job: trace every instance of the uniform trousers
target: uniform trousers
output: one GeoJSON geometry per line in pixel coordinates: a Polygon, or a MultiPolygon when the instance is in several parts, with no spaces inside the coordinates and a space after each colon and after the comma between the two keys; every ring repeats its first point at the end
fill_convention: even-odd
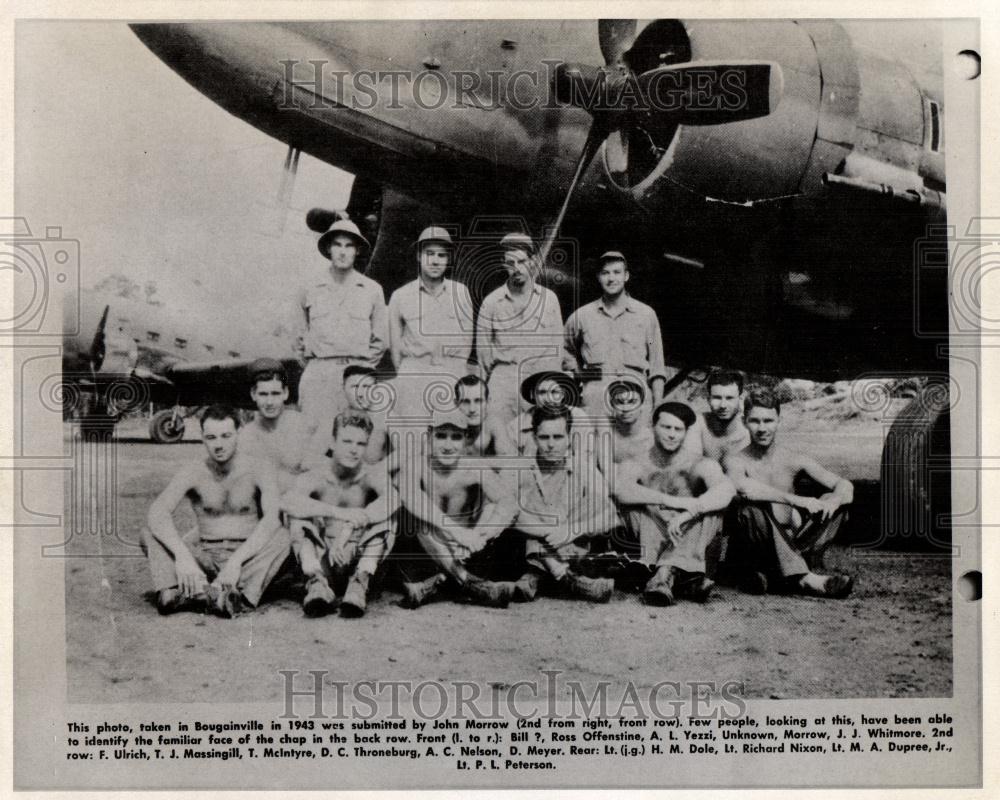
{"type": "MultiPolygon", "coordinates": [[[[290,552],[290,534],[282,527],[275,530],[262,549],[248,559],[242,566],[237,587],[245,599],[253,606],[257,605],[265,589],[279,572],[290,552]]],[[[244,540],[202,540],[197,527],[182,536],[182,541],[188,548],[211,582],[244,540]]],[[[142,531],[142,544],[147,556],[152,576],[154,589],[158,591],[178,587],[175,556],[147,528],[142,531]]]]}

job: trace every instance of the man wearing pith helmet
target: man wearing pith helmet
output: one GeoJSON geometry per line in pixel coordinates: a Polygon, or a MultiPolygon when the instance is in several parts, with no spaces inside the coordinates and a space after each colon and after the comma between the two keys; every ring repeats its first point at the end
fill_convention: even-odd
{"type": "Polygon", "coordinates": [[[518,393],[521,381],[529,375],[544,370],[559,370],[561,365],[562,317],[559,301],[554,292],[537,284],[542,262],[531,236],[521,233],[512,233],[504,236],[500,242],[507,281],[484,298],[478,316],[476,344],[480,366],[488,376],[489,398],[489,416],[500,426],[505,426],[521,412],[527,410],[518,393]]]}
{"type": "Polygon", "coordinates": [[[630,296],[626,289],[630,275],[625,257],[621,252],[612,250],[602,254],[597,263],[597,278],[601,288],[601,297],[579,308],[566,322],[563,367],[577,375],[583,386],[583,408],[599,418],[607,414],[607,387],[617,377],[630,376],[640,380],[645,388],[644,421],[648,424],[653,406],[662,403],[666,378],[662,338],[659,320],[652,308],[630,296]]]}
{"type": "Polygon", "coordinates": [[[455,381],[468,373],[474,333],[472,301],[466,286],[445,276],[454,259],[454,243],[448,230],[438,225],[423,229],[413,246],[418,267],[417,278],[396,290],[389,301],[388,312],[391,356],[397,375],[395,383],[397,398],[391,416],[429,418],[434,409],[432,392],[450,398],[455,381]]]}
{"type": "Polygon", "coordinates": [[[361,252],[369,249],[369,244],[356,225],[348,220],[337,220],[318,240],[318,250],[330,262],[323,276],[306,287],[300,300],[305,326],[301,342],[306,365],[299,386],[300,405],[314,429],[320,425],[329,426],[336,414],[343,410],[342,372],[350,364],[360,364],[376,368],[386,349],[388,341],[387,314],[382,286],[356,270],[356,260],[361,252]]]}

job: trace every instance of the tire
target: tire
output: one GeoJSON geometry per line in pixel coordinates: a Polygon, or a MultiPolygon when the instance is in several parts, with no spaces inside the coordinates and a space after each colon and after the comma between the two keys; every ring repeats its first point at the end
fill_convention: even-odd
{"type": "Polygon", "coordinates": [[[907,550],[942,550],[950,547],[951,529],[948,519],[951,508],[950,483],[950,416],[946,401],[942,404],[940,392],[930,386],[924,388],[897,416],[888,433],[882,452],[881,477],[882,512],[880,545],[907,550]]]}
{"type": "Polygon", "coordinates": [[[156,413],[151,419],[149,425],[149,435],[153,442],[160,444],[174,444],[183,440],[185,429],[184,419],[180,419],[179,425],[174,423],[174,412],[170,410],[163,410],[156,413]]]}

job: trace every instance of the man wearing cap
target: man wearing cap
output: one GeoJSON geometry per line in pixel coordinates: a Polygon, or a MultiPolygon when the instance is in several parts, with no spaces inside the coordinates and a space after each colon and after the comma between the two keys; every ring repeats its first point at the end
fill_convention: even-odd
{"type": "Polygon", "coordinates": [[[467,287],[444,276],[453,260],[454,246],[449,232],[444,227],[432,226],[423,230],[414,244],[419,276],[395,291],[389,301],[388,311],[391,357],[398,376],[395,381],[397,399],[391,417],[428,418],[432,411],[431,398],[424,396],[434,383],[441,383],[449,395],[455,380],[468,373],[474,335],[473,308],[467,287]]]}
{"type": "Polygon", "coordinates": [[[344,368],[351,364],[363,364],[373,368],[377,367],[387,347],[388,327],[384,293],[380,285],[355,269],[355,261],[361,248],[367,249],[369,245],[354,223],[347,220],[337,220],[319,240],[318,249],[329,261],[329,269],[322,279],[307,287],[300,300],[305,322],[305,332],[302,338],[303,353],[307,361],[299,386],[300,405],[314,430],[331,419],[344,408],[342,390],[344,368]]]}
{"type": "Polygon", "coordinates": [[[541,266],[534,242],[526,234],[512,233],[503,237],[500,244],[503,255],[503,265],[508,275],[506,283],[485,297],[480,308],[477,326],[477,353],[480,367],[488,377],[489,393],[489,416],[499,426],[505,426],[524,409],[517,389],[525,376],[543,370],[558,370],[561,365],[562,314],[557,296],[549,289],[538,285],[537,281],[541,266]]]}
{"type": "Polygon", "coordinates": [[[289,394],[285,370],[276,359],[260,358],[251,365],[252,383],[250,394],[257,409],[253,420],[239,429],[239,447],[241,452],[271,464],[276,471],[279,490],[283,492],[291,488],[297,476],[309,468],[311,461],[320,454],[310,442],[310,425],[303,414],[285,405],[289,394]]]}
{"type": "Polygon", "coordinates": [[[323,468],[309,471],[298,478],[294,487],[282,497],[282,508],[292,516],[290,530],[301,569],[307,580],[303,608],[307,616],[322,616],[340,606],[342,616],[359,617],[365,613],[370,580],[393,545],[393,516],[398,507],[398,497],[390,482],[385,462],[371,466],[363,462],[373,424],[366,414],[348,411],[340,414],[334,419],[331,458],[323,468]],[[342,599],[338,599],[331,582],[337,583],[348,580],[342,599]]]}
{"type": "Polygon", "coordinates": [[[465,415],[457,409],[434,412],[429,430],[430,443],[427,456],[410,455],[402,462],[399,480],[400,499],[410,518],[400,522],[400,537],[415,535],[415,541],[400,542],[406,546],[417,545],[400,566],[404,579],[404,607],[415,608],[431,599],[449,578],[470,601],[504,608],[513,595],[513,583],[484,580],[472,571],[473,559],[506,529],[516,511],[512,493],[492,470],[466,467],[462,461],[467,447],[468,422],[465,415]]]}
{"type": "Polygon", "coordinates": [[[640,380],[644,387],[650,389],[645,394],[645,415],[647,423],[653,406],[662,402],[666,378],[662,338],[659,321],[653,309],[631,297],[626,290],[629,274],[625,258],[620,251],[607,251],[599,259],[597,277],[603,294],[600,298],[579,308],[566,322],[565,331],[563,368],[576,374],[583,384],[583,408],[597,417],[607,415],[607,386],[617,376],[629,375],[640,380]]]}
{"type": "Polygon", "coordinates": [[[635,460],[647,452],[653,444],[654,438],[653,432],[644,416],[644,406],[646,387],[637,378],[626,376],[610,382],[606,389],[610,411],[609,427],[596,427],[596,439],[595,448],[597,464],[606,475],[611,475],[615,465],[635,460]]]}
{"type": "Polygon", "coordinates": [[[643,592],[645,603],[653,605],[672,605],[678,596],[705,603],[715,583],[706,576],[706,549],[721,529],[724,513],[736,491],[718,463],[683,447],[687,433],[696,420],[695,412],[687,404],[668,402],[659,405],[653,412],[654,444],[643,454],[616,467],[613,491],[616,500],[623,505],[643,507],[630,512],[631,526],[638,534],[641,561],[654,571],[643,592]]]}
{"type": "Polygon", "coordinates": [[[725,562],[741,572],[741,582],[748,592],[760,594],[775,591],[789,591],[820,597],[844,598],[853,588],[853,578],[842,574],[821,574],[813,571],[822,568],[823,553],[833,540],[853,499],[853,484],[820,465],[812,458],[785,448],[777,440],[780,417],[780,402],[771,390],[757,389],[748,393],[744,406],[744,421],[751,438],[750,444],[740,452],[728,455],[723,462],[724,469],[735,485],[739,495],[729,530],[729,545],[725,562]],[[828,491],[818,498],[801,495],[796,492],[796,480],[804,475],[828,491]]]}
{"type": "Polygon", "coordinates": [[[730,453],[739,452],[750,443],[750,436],[742,420],[741,409],[743,393],[743,377],[739,372],[724,370],[713,370],[707,379],[706,388],[708,396],[709,410],[699,416],[695,424],[690,429],[685,444],[688,449],[720,463],[730,453]]]}
{"type": "Polygon", "coordinates": [[[531,413],[535,449],[534,466],[518,471],[518,514],[512,527],[524,535],[528,569],[515,584],[514,600],[519,603],[534,600],[545,577],[551,577],[562,590],[574,596],[594,602],[608,602],[613,591],[614,581],[609,578],[589,578],[577,572],[578,562],[589,554],[593,539],[608,535],[621,524],[604,476],[593,462],[571,448],[573,416],[567,408],[554,409],[538,405],[531,413]]]}
{"type": "Polygon", "coordinates": [[[521,382],[520,395],[530,409],[520,414],[507,425],[498,441],[499,446],[497,451],[499,455],[532,457],[536,454],[535,439],[532,424],[532,411],[536,406],[556,410],[567,408],[573,418],[572,445],[579,453],[581,446],[588,455],[593,451],[593,433],[588,416],[577,407],[579,400],[579,391],[574,377],[566,372],[546,370],[528,376],[521,382]]]}

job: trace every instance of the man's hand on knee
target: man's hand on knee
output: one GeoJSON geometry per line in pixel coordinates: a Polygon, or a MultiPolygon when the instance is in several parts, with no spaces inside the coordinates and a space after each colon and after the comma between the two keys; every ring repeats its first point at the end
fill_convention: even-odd
{"type": "Polygon", "coordinates": [[[186,597],[193,597],[202,593],[207,583],[206,575],[200,566],[191,554],[186,551],[182,554],[178,554],[175,565],[179,589],[186,597]]]}

